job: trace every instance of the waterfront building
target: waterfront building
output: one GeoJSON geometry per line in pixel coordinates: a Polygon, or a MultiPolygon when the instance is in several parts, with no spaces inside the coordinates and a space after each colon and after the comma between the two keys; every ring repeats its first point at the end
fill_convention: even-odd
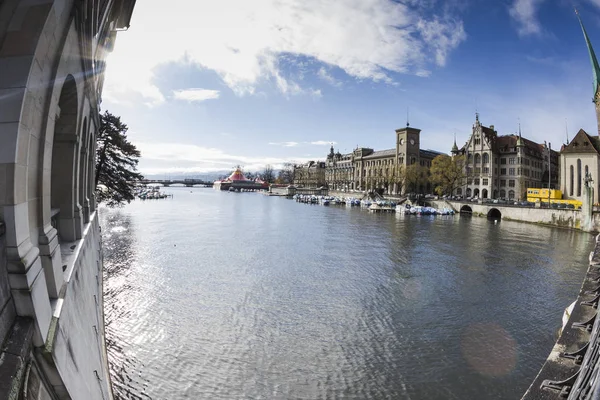
{"type": "Polygon", "coordinates": [[[94,194],[96,137],[100,124],[99,112],[106,57],[113,47],[117,32],[128,28],[136,0],[77,1],[73,0],[0,1],[0,344],[0,390],[2,398],[103,400],[112,398],[104,340],[101,237],[94,194]]]}
{"type": "MultiPolygon", "coordinates": [[[[372,148],[358,147],[351,153],[343,154],[336,152],[332,146],[327,157],[325,177],[327,185],[330,189],[339,190],[375,191],[391,195],[399,195],[406,192],[403,173],[410,165],[422,166],[424,171],[428,171],[433,158],[444,153],[431,150],[424,150],[420,148],[420,129],[413,128],[408,125],[395,131],[395,148],[376,151],[372,148]]],[[[415,189],[419,193],[429,193],[433,190],[431,183],[426,179],[422,179],[415,189]]]]}
{"type": "Polygon", "coordinates": [[[318,188],[326,185],[325,175],[326,163],[322,161],[308,161],[310,162],[294,166],[294,185],[298,187],[313,188],[318,188]]]}
{"type": "Polygon", "coordinates": [[[217,190],[226,190],[233,189],[238,191],[243,189],[254,190],[268,190],[269,184],[257,178],[253,180],[246,178],[242,171],[240,167],[236,167],[236,168],[227,178],[220,180],[215,181],[213,184],[213,188],[217,190]]]}
{"type": "Polygon", "coordinates": [[[522,137],[519,127],[519,133],[499,136],[493,125],[487,127],[481,124],[478,112],[470,137],[462,147],[458,148],[455,141],[451,152],[453,156],[460,155],[465,156],[465,178],[462,186],[456,189],[454,194],[460,196],[482,198],[497,198],[515,200],[525,200],[527,188],[541,188],[550,186],[554,188],[558,186],[558,167],[559,153],[553,150],[547,144],[540,144],[522,137]]]}
{"type": "MultiPolygon", "coordinates": [[[[561,148],[561,182],[560,186],[563,193],[563,197],[569,199],[583,201],[585,180],[586,178],[594,181],[593,203],[599,203],[600,175],[600,137],[597,135],[590,135],[581,128],[573,139],[561,148]]],[[[600,67],[594,51],[586,31],[580,18],[579,20],[588,51],[592,67],[593,77],[593,102],[595,106],[598,129],[600,134],[600,67]]]]}
{"type": "Polygon", "coordinates": [[[333,144],[332,146],[326,160],[325,178],[326,184],[330,190],[341,191],[347,191],[354,188],[354,176],[353,153],[343,154],[334,151],[333,144]]]}

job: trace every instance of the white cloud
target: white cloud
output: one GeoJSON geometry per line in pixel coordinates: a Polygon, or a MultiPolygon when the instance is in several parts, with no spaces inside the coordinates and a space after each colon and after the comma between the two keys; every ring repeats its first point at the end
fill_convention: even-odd
{"type": "Polygon", "coordinates": [[[159,64],[169,62],[189,62],[215,72],[237,95],[253,94],[260,83],[271,82],[285,95],[306,94],[317,97],[322,94],[318,88],[304,89],[278,62],[286,54],[305,57],[340,69],[352,77],[392,83],[390,72],[414,74],[431,65],[429,54],[435,54],[435,65],[444,66],[449,52],[465,39],[462,22],[436,16],[424,19],[413,6],[390,0],[349,0],[342,2],[330,0],[234,0],[212,1],[178,0],[176,6],[165,9],[163,0],[147,0],[136,4],[130,30],[120,33],[115,48],[108,61],[106,89],[113,97],[124,98],[134,91],[143,97],[148,104],[157,105],[166,99],[153,82],[153,70],[159,64]]]}
{"type": "Polygon", "coordinates": [[[297,142],[289,141],[287,142],[270,142],[267,144],[272,145],[287,147],[296,147],[299,143],[297,142]]]}
{"type": "Polygon", "coordinates": [[[173,91],[173,98],[179,100],[184,100],[189,102],[193,102],[202,101],[213,99],[218,99],[220,93],[218,90],[214,90],[195,88],[186,89],[178,90],[173,91]]]}
{"type": "MultiPolygon", "coordinates": [[[[432,20],[426,20],[422,19],[418,22],[417,26],[425,42],[433,49],[437,65],[444,66],[449,52],[458,46],[466,37],[462,21],[450,20],[443,20],[436,17],[432,20]]],[[[422,76],[419,70],[416,75],[422,76]]]]}
{"type": "Polygon", "coordinates": [[[536,14],[541,4],[544,0],[514,0],[514,2],[509,9],[509,15],[518,23],[518,32],[520,36],[535,35],[541,34],[542,30],[536,14]]]}
{"type": "Polygon", "coordinates": [[[317,145],[321,146],[334,145],[338,143],[334,141],[328,141],[318,140],[320,141],[314,141],[309,143],[312,145],[317,145]]]}
{"type": "Polygon", "coordinates": [[[318,77],[335,87],[341,87],[342,83],[337,79],[330,74],[324,67],[321,67],[317,73],[318,77]]]}
{"type": "Polygon", "coordinates": [[[319,141],[304,142],[300,143],[300,142],[289,141],[285,142],[270,142],[267,144],[272,145],[273,145],[285,147],[296,147],[302,144],[304,145],[308,145],[327,146],[336,144],[338,143],[334,141],[330,141],[318,140],[319,141]]]}
{"type": "Polygon", "coordinates": [[[239,164],[246,170],[256,171],[264,169],[265,165],[270,164],[276,169],[281,169],[286,162],[303,163],[309,161],[309,158],[299,157],[286,158],[274,157],[253,157],[228,154],[221,149],[178,143],[167,143],[135,142],[136,147],[141,151],[142,156],[140,160],[139,171],[145,174],[178,173],[203,172],[210,172],[228,170],[239,164]]]}

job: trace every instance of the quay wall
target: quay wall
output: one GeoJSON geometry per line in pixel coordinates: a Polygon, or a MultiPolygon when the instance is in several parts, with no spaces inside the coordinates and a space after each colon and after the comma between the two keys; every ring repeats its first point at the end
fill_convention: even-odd
{"type": "Polygon", "coordinates": [[[459,212],[466,207],[471,208],[473,215],[487,217],[491,210],[498,210],[501,214],[501,219],[560,227],[591,232],[600,232],[600,214],[594,212],[591,216],[587,216],[584,212],[578,210],[560,209],[547,209],[528,207],[512,206],[497,204],[488,204],[439,200],[428,202],[433,206],[438,208],[449,207],[459,212]]]}

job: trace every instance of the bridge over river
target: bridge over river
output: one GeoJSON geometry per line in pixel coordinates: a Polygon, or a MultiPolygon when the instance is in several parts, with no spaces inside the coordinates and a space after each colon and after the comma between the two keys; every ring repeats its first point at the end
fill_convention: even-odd
{"type": "Polygon", "coordinates": [[[178,185],[176,184],[182,185],[186,187],[200,186],[209,187],[213,187],[213,182],[209,181],[205,181],[200,179],[186,179],[164,180],[150,179],[146,179],[141,181],[142,183],[147,185],[150,184],[160,184],[163,186],[168,187],[172,185],[178,185]]]}

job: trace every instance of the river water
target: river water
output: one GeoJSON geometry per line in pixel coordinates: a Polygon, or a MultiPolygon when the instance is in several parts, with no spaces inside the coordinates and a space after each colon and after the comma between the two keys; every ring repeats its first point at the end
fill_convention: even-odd
{"type": "Polygon", "coordinates": [[[516,399],[526,391],[554,344],[564,308],[575,299],[584,276],[594,237],[588,234],[506,221],[495,224],[483,218],[456,217],[425,217],[378,214],[350,207],[308,205],[255,193],[228,193],[206,188],[164,188],[173,199],[138,201],[119,209],[100,209],[104,243],[104,285],[106,332],[113,385],[117,399],[516,399]]]}

